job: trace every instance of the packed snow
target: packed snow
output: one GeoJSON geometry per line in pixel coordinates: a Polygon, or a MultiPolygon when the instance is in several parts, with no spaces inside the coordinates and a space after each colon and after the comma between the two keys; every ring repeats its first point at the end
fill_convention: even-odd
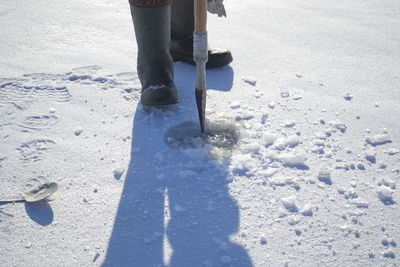
{"type": "Polygon", "coordinates": [[[136,44],[127,1],[73,1],[28,0],[22,5],[18,1],[2,0],[0,15],[0,158],[1,200],[21,196],[45,182],[58,182],[59,189],[48,200],[35,203],[0,203],[0,266],[330,266],[399,266],[400,250],[400,166],[400,80],[398,72],[400,59],[399,4],[396,0],[380,1],[296,1],[226,0],[227,20],[209,15],[209,44],[231,49],[234,59],[231,66],[207,71],[207,87],[206,132],[201,134],[194,95],[195,67],[179,62],[175,63],[175,82],[179,92],[180,104],[168,107],[144,107],[139,103],[141,86],[136,71],[136,44]]]}

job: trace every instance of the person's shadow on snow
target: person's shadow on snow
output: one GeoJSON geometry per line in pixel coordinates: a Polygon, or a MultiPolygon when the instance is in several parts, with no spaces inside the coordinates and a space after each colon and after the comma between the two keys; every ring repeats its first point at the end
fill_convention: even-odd
{"type": "MultiPolygon", "coordinates": [[[[230,236],[236,234],[239,228],[239,211],[236,201],[229,195],[226,167],[215,162],[197,159],[167,145],[164,139],[165,128],[169,120],[175,122],[185,117],[188,112],[194,114],[193,122],[196,118],[195,105],[194,102],[162,110],[152,109],[146,111],[140,105],[135,114],[132,137],[132,145],[131,160],[126,175],[122,194],[103,266],[217,266],[253,266],[249,257],[244,248],[230,240],[230,236]]],[[[188,92],[180,92],[182,102],[192,101],[190,95],[194,90],[188,92]]]]}
{"type": "MultiPolygon", "coordinates": [[[[226,67],[207,70],[206,77],[208,90],[213,90],[227,92],[231,90],[233,85],[234,76],[234,72],[231,66],[226,66],[226,67]]],[[[177,80],[181,83],[177,85],[179,90],[179,86],[188,89],[193,88],[191,92],[194,96],[194,82],[196,78],[196,67],[180,62],[174,63],[175,75],[175,80],[177,80]]]]}

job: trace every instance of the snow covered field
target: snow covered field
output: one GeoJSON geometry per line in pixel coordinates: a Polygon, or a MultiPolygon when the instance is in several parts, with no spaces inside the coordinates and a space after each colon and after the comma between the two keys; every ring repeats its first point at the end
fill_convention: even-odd
{"type": "Polygon", "coordinates": [[[400,4],[397,0],[307,1],[226,0],[227,20],[209,15],[209,38],[212,45],[231,49],[235,60],[230,67],[208,71],[207,126],[216,135],[207,138],[199,135],[196,106],[194,98],[195,67],[180,63],[175,63],[175,79],[181,102],[174,107],[145,109],[139,103],[140,85],[136,72],[136,45],[127,1],[98,0],[94,1],[0,0],[0,199],[20,196],[46,181],[58,182],[59,188],[48,202],[0,204],[0,266],[336,266],[400,266],[400,126],[400,4]]]}

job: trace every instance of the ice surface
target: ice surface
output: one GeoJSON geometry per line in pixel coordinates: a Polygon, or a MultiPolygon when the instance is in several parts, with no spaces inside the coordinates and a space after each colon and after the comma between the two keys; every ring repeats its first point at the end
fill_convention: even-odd
{"type": "Polygon", "coordinates": [[[183,149],[184,154],[188,155],[190,157],[197,159],[205,159],[209,153],[209,150],[205,148],[185,148],[187,149],[183,149]]]}
{"type": "Polygon", "coordinates": [[[278,186],[283,186],[288,185],[293,183],[295,179],[293,177],[289,177],[275,176],[276,177],[272,177],[269,181],[271,185],[278,186]]]}
{"type": "Polygon", "coordinates": [[[270,169],[259,171],[258,174],[262,177],[269,178],[267,177],[272,177],[277,171],[277,169],[274,169],[270,168],[270,169]]]}
{"type": "Polygon", "coordinates": [[[21,195],[43,181],[56,180],[61,188],[50,201],[36,205],[11,204],[0,206],[0,262],[5,266],[69,266],[308,266],[322,265],[397,266],[399,234],[399,126],[400,117],[398,67],[392,62],[398,62],[397,5],[394,0],[381,2],[367,1],[248,1],[245,6],[231,0],[229,20],[224,22],[210,16],[210,42],[231,50],[235,61],[230,66],[207,70],[206,134],[200,133],[194,96],[195,68],[183,62],[174,62],[174,80],[181,101],[175,106],[145,108],[139,103],[141,86],[136,67],[137,50],[129,7],[119,1],[82,2],[78,1],[25,1],[23,6],[18,1],[4,0],[1,7],[0,76],[0,160],[1,197],[21,195]],[[231,33],[233,24],[240,38],[231,33]]]}
{"type": "Polygon", "coordinates": [[[300,168],[305,166],[306,164],[307,157],[305,152],[299,152],[295,153],[283,153],[278,156],[277,159],[286,165],[290,167],[298,167],[300,168]]]}
{"type": "Polygon", "coordinates": [[[282,150],[286,148],[287,147],[294,147],[298,145],[299,145],[301,140],[299,136],[295,135],[293,135],[286,137],[277,139],[274,144],[277,149],[282,150]]]}
{"type": "Polygon", "coordinates": [[[272,145],[277,140],[277,136],[272,134],[264,134],[263,136],[263,140],[266,147],[267,145],[267,147],[272,145]]]}
{"type": "Polygon", "coordinates": [[[222,256],[220,259],[220,263],[224,265],[229,265],[231,262],[231,258],[228,256],[222,256]]]}
{"type": "Polygon", "coordinates": [[[183,212],[184,210],[184,208],[180,205],[174,205],[174,210],[177,212],[183,212]]]}

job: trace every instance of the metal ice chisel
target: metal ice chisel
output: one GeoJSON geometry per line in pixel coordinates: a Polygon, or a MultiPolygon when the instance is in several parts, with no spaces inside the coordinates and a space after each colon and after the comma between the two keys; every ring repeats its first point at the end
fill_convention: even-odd
{"type": "Polygon", "coordinates": [[[193,56],[196,63],[196,83],[195,94],[201,130],[204,133],[205,121],[206,95],[206,63],[208,59],[208,52],[207,27],[207,0],[195,0],[194,10],[195,18],[195,26],[193,48],[193,56]]]}

